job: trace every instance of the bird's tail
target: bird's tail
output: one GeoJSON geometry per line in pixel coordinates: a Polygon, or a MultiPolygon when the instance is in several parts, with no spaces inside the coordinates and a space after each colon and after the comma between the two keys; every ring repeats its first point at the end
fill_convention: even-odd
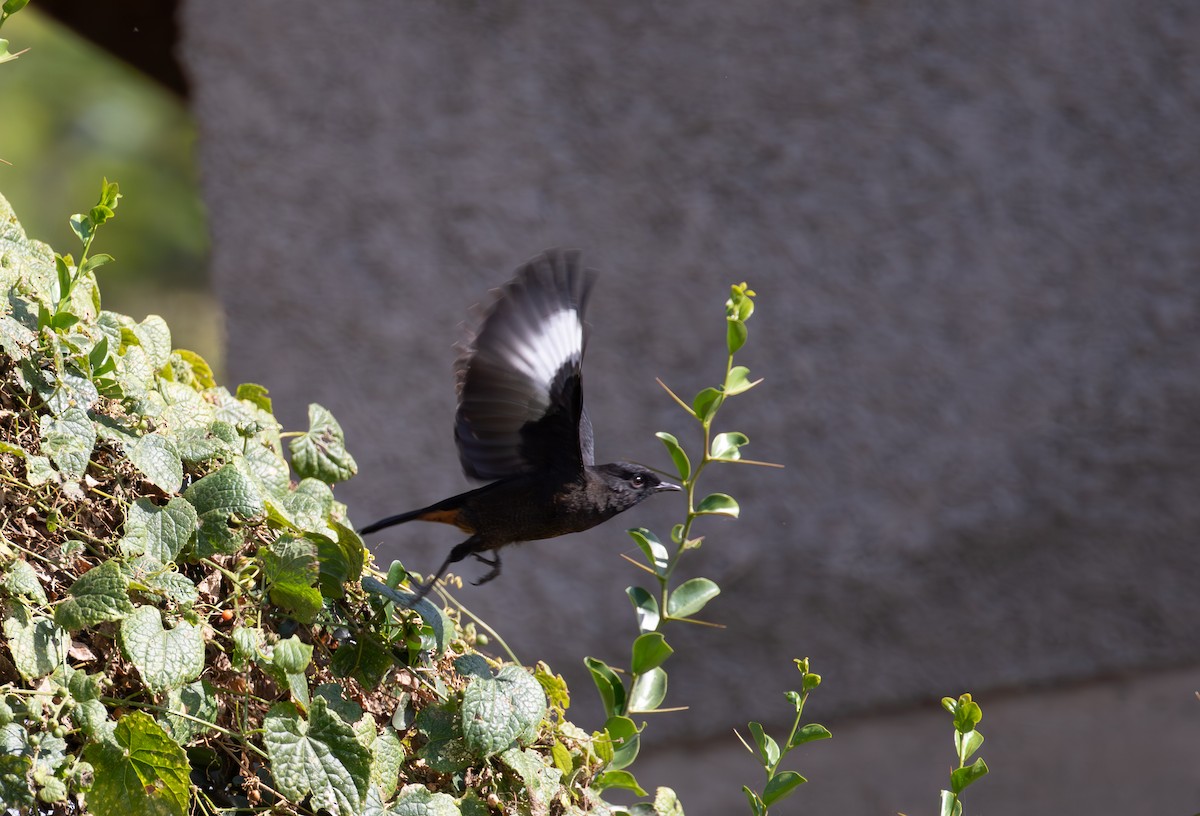
{"type": "Polygon", "coordinates": [[[372,523],[358,530],[359,535],[366,535],[380,530],[389,527],[407,522],[413,520],[419,519],[428,512],[428,508],[421,509],[387,517],[372,523]]]}
{"type": "Polygon", "coordinates": [[[464,499],[472,494],[462,494],[423,508],[387,517],[361,528],[357,533],[364,535],[392,526],[415,520],[447,524],[455,526],[467,533],[473,534],[477,531],[461,512],[464,499]]]}

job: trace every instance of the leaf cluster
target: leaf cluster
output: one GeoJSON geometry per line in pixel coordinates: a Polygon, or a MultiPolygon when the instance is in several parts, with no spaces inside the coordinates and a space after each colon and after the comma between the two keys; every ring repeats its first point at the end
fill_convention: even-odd
{"type": "Polygon", "coordinates": [[[742,787],[752,812],[757,816],[767,816],[770,807],[795,791],[807,779],[795,771],[787,770],[780,771],[779,767],[785,756],[795,748],[808,742],[829,738],[833,735],[824,726],[814,723],[800,725],[805,703],[810,693],[821,684],[821,676],[811,672],[808,657],[794,661],[801,674],[801,687],[799,691],[788,691],[785,695],[794,710],[793,724],[786,739],[781,744],[767,733],[761,724],[753,721],[748,724],[754,747],[738,735],[746,749],[761,763],[766,775],[766,782],[761,794],[746,786],[742,787]]]}
{"type": "Polygon", "coordinates": [[[102,309],[96,272],[112,258],[91,251],[98,231],[117,214],[118,185],[105,181],[96,205],[70,220],[81,247],[78,261],[27,238],[4,198],[0,198],[0,584],[0,789],[0,808],[69,810],[116,815],[238,812],[447,814],[608,812],[591,783],[615,757],[611,738],[595,739],[566,721],[567,690],[549,670],[496,664],[475,651],[474,625],[426,601],[409,606],[400,564],[380,576],[332,489],[357,471],[335,417],[319,405],[310,406],[307,430],[283,433],[265,388],[248,383],[230,391],[217,384],[201,356],[172,346],[169,326],[155,315],[140,321],[102,309]]]}

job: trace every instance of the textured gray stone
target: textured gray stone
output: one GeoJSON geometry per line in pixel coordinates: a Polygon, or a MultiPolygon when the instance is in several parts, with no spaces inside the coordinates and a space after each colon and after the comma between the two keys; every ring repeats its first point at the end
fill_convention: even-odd
{"type": "MultiPolygon", "coordinates": [[[[743,362],[767,381],[726,413],[754,442],[746,453],[786,464],[784,472],[728,468],[708,483],[743,500],[743,520],[707,524],[708,542],[690,567],[725,588],[710,614],[728,628],[676,630],[669,702],[693,707],[650,726],[677,737],[726,740],[733,724],[773,717],[794,676],[790,657],[808,653],[825,676],[823,711],[864,712],[954,693],[1070,681],[1197,660],[1199,615],[1200,245],[1200,5],[1184,2],[986,0],[972,3],[544,3],[326,4],[296,0],[221,5],[184,3],[184,49],[201,130],[200,153],[214,241],[213,274],[228,312],[230,378],[268,384],[285,421],[302,428],[307,401],[321,402],[341,420],[362,474],[338,492],[359,524],[464,489],[451,439],[453,343],[467,307],[525,258],[549,245],[579,245],[604,275],[594,297],[586,389],[600,456],[667,465],[653,430],[695,438],[653,377],[689,394],[720,375],[725,286],[745,278],[761,295],[743,362]]],[[[592,533],[508,550],[501,579],[459,597],[499,628],[524,659],[546,658],[573,682],[577,720],[599,723],[580,658],[584,653],[623,663],[633,627],[622,589],[640,577],[617,556],[634,550],[620,527],[642,523],[666,534],[677,508],[660,498],[592,533]]],[[[451,528],[405,526],[378,538],[379,558],[431,570],[459,538],[451,528]]]]}

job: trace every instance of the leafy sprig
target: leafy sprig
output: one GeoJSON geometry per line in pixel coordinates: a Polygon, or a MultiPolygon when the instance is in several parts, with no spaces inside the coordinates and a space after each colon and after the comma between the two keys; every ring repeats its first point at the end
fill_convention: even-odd
{"type": "Polygon", "coordinates": [[[981,756],[968,766],[968,761],[983,743],[984,737],[976,728],[982,717],[982,710],[969,693],[964,693],[957,698],[949,697],[942,698],[942,705],[953,717],[955,746],[958,765],[950,774],[950,790],[941,791],[940,816],[961,816],[963,810],[960,794],[970,785],[987,774],[989,770],[981,756]]]}
{"type": "Polygon", "coordinates": [[[629,560],[652,577],[656,585],[653,591],[635,584],[625,590],[632,603],[639,634],[632,643],[628,670],[621,671],[594,656],[584,659],[607,714],[604,730],[613,745],[613,758],[598,785],[629,789],[641,796],[646,793],[627,769],[638,755],[641,729],[631,716],[673,710],[664,707],[668,677],[663,665],[674,651],[661,630],[671,622],[706,623],[696,617],[720,591],[718,584],[709,578],[695,577],[676,583],[676,573],[685,552],[700,547],[704,538],[693,533],[695,523],[705,516],[739,517],[740,507],[733,497],[719,491],[702,495],[698,488],[701,476],[711,464],[770,464],[742,458],[741,449],[750,439],[739,431],[714,432],[715,419],[728,398],[746,393],[762,380],[751,380],[747,367],[734,365],[734,355],[743,348],[748,338],[746,322],[753,314],[755,292],[745,283],[733,285],[725,305],[726,331],[726,355],[723,377],[718,385],[702,389],[689,404],[658,380],[674,401],[698,424],[701,440],[698,453],[689,454],[676,436],[664,432],[656,434],[665,446],[683,487],[686,503],[684,519],[672,528],[669,546],[646,527],[627,530],[642,554],[645,562],[629,560]]]}
{"type": "Polygon", "coordinates": [[[762,725],[757,722],[749,722],[748,729],[756,747],[751,747],[741,735],[737,735],[743,745],[759,760],[766,774],[766,782],[761,794],[744,785],[743,790],[754,816],[767,816],[770,806],[786,797],[807,780],[797,772],[789,770],[779,771],[783,759],[795,748],[811,741],[829,738],[833,735],[824,726],[814,723],[800,725],[804,706],[810,693],[821,684],[821,676],[811,672],[808,658],[793,660],[801,674],[801,691],[788,691],[785,695],[794,708],[794,720],[788,735],[782,745],[766,733],[762,725]]]}

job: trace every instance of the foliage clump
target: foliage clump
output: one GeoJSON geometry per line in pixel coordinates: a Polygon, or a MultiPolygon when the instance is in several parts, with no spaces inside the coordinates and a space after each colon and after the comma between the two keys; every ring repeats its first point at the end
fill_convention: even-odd
{"type": "Polygon", "coordinates": [[[307,431],[283,433],[264,388],[249,383],[231,391],[217,384],[202,357],[172,346],[168,324],[154,315],[140,321],[102,309],[95,272],[112,258],[91,251],[97,230],[113,217],[121,194],[106,181],[96,207],[70,220],[83,248],[78,261],[27,238],[4,198],[0,202],[0,524],[0,808],[105,814],[218,812],[463,814],[611,812],[590,784],[614,758],[612,738],[588,734],[566,721],[567,688],[550,670],[500,664],[476,651],[475,626],[425,600],[408,610],[401,566],[379,575],[331,487],[356,472],[335,418],[321,406],[311,405],[307,431]]]}

